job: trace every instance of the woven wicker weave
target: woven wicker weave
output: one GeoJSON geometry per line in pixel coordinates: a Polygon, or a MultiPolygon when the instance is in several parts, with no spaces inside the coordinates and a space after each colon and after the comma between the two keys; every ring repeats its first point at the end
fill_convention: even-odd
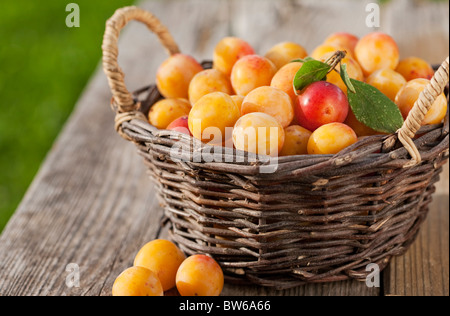
{"type": "MultiPolygon", "coordinates": [[[[126,139],[135,142],[154,181],[170,227],[171,237],[186,254],[206,253],[214,257],[221,265],[229,281],[255,284],[280,288],[289,288],[309,282],[326,282],[350,279],[365,279],[368,274],[365,267],[370,263],[377,263],[382,270],[387,265],[391,257],[403,254],[414,240],[427,213],[442,167],[449,158],[448,112],[444,124],[421,127],[421,123],[430,106],[448,83],[448,58],[438,70],[430,85],[422,94],[404,125],[395,135],[367,137],[336,155],[312,155],[281,157],[275,161],[227,148],[208,146],[184,134],[154,128],[146,120],[147,111],[161,96],[154,85],[142,89],[132,95],[125,86],[122,72],[117,63],[117,43],[120,30],[131,20],[141,21],[155,33],[170,54],[180,52],[166,28],[150,13],[134,7],[128,7],[117,11],[107,24],[103,45],[104,67],[113,95],[112,106],[116,113],[116,130],[126,139]],[[270,166],[277,166],[276,172],[268,172],[270,166]]],[[[205,62],[204,68],[212,67],[210,63],[205,62]]]]}

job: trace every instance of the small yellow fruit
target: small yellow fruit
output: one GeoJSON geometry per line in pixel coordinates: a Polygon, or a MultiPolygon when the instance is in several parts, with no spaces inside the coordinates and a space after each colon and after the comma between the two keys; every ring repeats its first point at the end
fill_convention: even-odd
{"type": "Polygon", "coordinates": [[[175,279],[177,271],[180,265],[185,260],[185,256],[175,244],[167,240],[158,239],[150,242],[143,246],[135,257],[134,266],[138,266],[146,268],[156,273],[161,282],[164,292],[174,287],[175,287],[175,279]]]}
{"type": "Polygon", "coordinates": [[[141,267],[132,267],[127,269],[118,276],[114,283],[112,290],[112,296],[163,296],[164,294],[163,288],[160,281],[157,276],[154,272],[148,269],[141,267]]]}

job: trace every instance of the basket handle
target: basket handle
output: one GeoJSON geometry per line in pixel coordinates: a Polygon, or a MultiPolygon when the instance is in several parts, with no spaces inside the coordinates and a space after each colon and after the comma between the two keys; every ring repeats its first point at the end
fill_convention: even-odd
{"type": "MultiPolygon", "coordinates": [[[[413,107],[401,128],[397,132],[398,138],[403,145],[407,150],[413,159],[405,165],[405,168],[413,166],[421,162],[421,156],[416,146],[413,141],[413,139],[420,128],[426,115],[437,98],[444,92],[445,88],[449,81],[449,57],[446,58],[431,80],[429,85],[423,90],[413,107]]],[[[388,149],[394,145],[393,138],[387,138],[385,145],[388,149]]]]}
{"type": "Polygon", "coordinates": [[[122,123],[134,119],[146,120],[145,116],[139,111],[141,105],[135,102],[133,96],[126,87],[122,70],[118,64],[118,41],[120,32],[130,21],[135,20],[145,24],[151,31],[157,35],[161,43],[170,56],[180,52],[180,51],[172,36],[167,29],[154,15],[149,12],[134,6],[119,8],[107,22],[102,45],[103,57],[103,69],[107,77],[108,81],[113,97],[113,101],[112,106],[116,113],[116,129],[122,137],[129,139],[121,130],[122,123]]]}

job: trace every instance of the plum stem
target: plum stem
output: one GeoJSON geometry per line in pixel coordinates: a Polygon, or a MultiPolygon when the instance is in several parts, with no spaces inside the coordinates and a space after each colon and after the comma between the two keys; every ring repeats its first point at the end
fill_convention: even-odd
{"type": "Polygon", "coordinates": [[[329,58],[324,62],[332,67],[331,68],[328,72],[329,73],[334,70],[335,70],[336,66],[340,63],[342,59],[346,57],[347,53],[346,51],[342,51],[338,50],[329,58]]]}

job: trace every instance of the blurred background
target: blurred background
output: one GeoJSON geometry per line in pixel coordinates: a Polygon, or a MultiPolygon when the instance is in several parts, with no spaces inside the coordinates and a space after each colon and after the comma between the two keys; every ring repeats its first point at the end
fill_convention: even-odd
{"type": "Polygon", "coordinates": [[[0,0],[0,173],[0,232],[16,208],[59,132],[72,110],[86,83],[98,64],[101,57],[101,45],[105,22],[117,8],[132,4],[133,0],[102,0],[98,1],[80,0],[72,1],[52,0],[39,1],[33,0],[22,0],[18,1],[0,0]],[[82,27],[69,29],[66,25],[66,6],[73,1],[80,7],[80,23],[82,27]]]}
{"type": "MultiPolygon", "coordinates": [[[[0,233],[19,203],[62,127],[66,121],[91,75],[97,69],[101,56],[101,44],[105,22],[117,8],[133,4],[133,0],[99,0],[95,1],[83,0],[47,0],[43,1],[29,0],[12,1],[8,0],[0,0],[0,175],[0,233]],[[64,10],[70,2],[78,3],[81,11],[81,28],[68,28],[65,23],[66,17],[69,13],[64,10]]],[[[448,0],[410,0],[428,2],[448,2],[448,0]]],[[[378,0],[383,4],[394,0],[378,0]]],[[[153,0],[162,2],[167,0],[153,0]]]]}

